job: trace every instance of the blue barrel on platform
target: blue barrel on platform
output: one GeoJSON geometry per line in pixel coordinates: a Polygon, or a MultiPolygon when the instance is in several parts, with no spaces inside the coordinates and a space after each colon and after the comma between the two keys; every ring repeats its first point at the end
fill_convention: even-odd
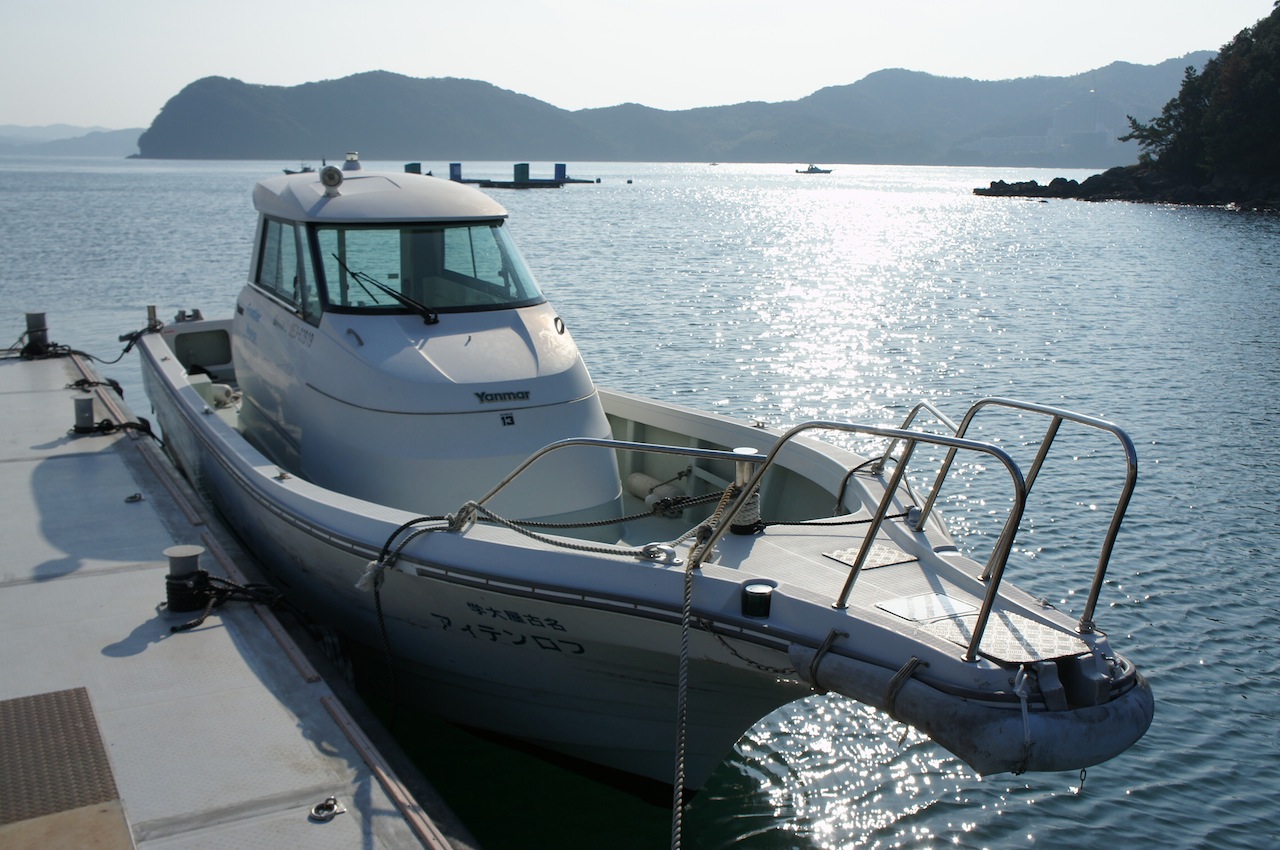
{"type": "Polygon", "coordinates": [[[456,182],[461,182],[462,178],[462,167],[461,163],[450,163],[449,179],[456,182]]]}
{"type": "Polygon", "coordinates": [[[567,180],[567,171],[566,164],[562,163],[557,163],[555,166],[555,180],[559,181],[563,181],[567,180]]]}
{"type": "Polygon", "coordinates": [[[529,182],[529,163],[516,163],[514,166],[514,182],[529,182]]]}

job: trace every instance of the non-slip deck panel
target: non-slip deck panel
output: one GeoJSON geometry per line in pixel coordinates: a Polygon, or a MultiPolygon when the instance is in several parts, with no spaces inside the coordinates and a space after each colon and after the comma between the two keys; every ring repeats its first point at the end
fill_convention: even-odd
{"type": "Polygon", "coordinates": [[[117,799],[118,793],[86,689],[76,688],[0,701],[0,826],[117,799]]]}
{"type": "MultiPolygon", "coordinates": [[[[999,661],[1022,664],[1086,654],[1089,650],[1088,645],[1074,635],[1062,629],[1034,621],[1011,611],[995,610],[988,621],[979,650],[981,654],[999,661]]],[[[933,634],[961,646],[969,646],[977,618],[976,614],[971,616],[954,617],[923,624],[923,628],[933,634]]]]}

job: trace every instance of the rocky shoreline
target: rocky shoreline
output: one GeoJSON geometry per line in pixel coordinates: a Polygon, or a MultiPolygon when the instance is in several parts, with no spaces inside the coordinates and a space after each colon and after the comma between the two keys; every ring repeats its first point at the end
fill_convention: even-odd
{"type": "Polygon", "coordinates": [[[993,181],[988,188],[974,188],[974,195],[1001,197],[1018,197],[1096,201],[1118,200],[1145,203],[1220,206],[1257,210],[1280,210],[1280,182],[1215,182],[1202,185],[1195,185],[1161,172],[1148,165],[1131,165],[1112,168],[1088,178],[1083,182],[1059,177],[1042,186],[1036,181],[1015,182],[993,181]]]}

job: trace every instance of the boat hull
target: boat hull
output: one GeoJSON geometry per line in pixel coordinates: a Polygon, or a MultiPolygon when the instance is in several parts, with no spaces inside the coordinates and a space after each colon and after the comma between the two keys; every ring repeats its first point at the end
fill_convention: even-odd
{"type": "MultiPolygon", "coordinates": [[[[141,339],[144,382],[172,454],[201,492],[218,508],[297,604],[353,642],[391,653],[401,689],[422,709],[622,771],[666,782],[674,780],[682,645],[687,637],[687,724],[684,782],[699,788],[743,732],[765,714],[818,688],[857,698],[921,729],[980,772],[1075,769],[1103,762],[1135,743],[1150,724],[1154,708],[1149,685],[1107,647],[1105,636],[1071,634],[1059,616],[1019,591],[1015,601],[1079,650],[1076,658],[1040,662],[1038,675],[1080,672],[1068,690],[1074,699],[1098,681],[1095,666],[1114,656],[1117,666],[1095,690],[1091,703],[1049,710],[1044,700],[1020,700],[1011,683],[1018,666],[961,658],[962,648],[874,605],[844,608],[797,581],[813,576],[838,589],[847,569],[830,558],[833,535],[820,524],[721,541],[719,558],[695,573],[691,629],[682,628],[685,569],[677,562],[602,553],[588,545],[568,547],[486,523],[450,531],[445,521],[425,522],[381,574],[377,597],[356,587],[410,513],[327,491],[281,469],[249,444],[194,388],[173,352],[181,348],[169,330],[141,339]],[[747,583],[775,574],[772,615],[750,617],[742,606],[747,583]]],[[[701,445],[767,447],[777,436],[718,417],[612,395],[604,409],[613,417],[701,445]]],[[[932,588],[980,594],[969,560],[954,568],[957,553],[939,527],[895,541],[912,550],[932,588]]],[[[796,446],[798,479],[782,491],[794,503],[805,487],[830,494],[859,459],[830,448],[796,446]]],[[[871,593],[878,571],[858,586],[871,593]]]]}

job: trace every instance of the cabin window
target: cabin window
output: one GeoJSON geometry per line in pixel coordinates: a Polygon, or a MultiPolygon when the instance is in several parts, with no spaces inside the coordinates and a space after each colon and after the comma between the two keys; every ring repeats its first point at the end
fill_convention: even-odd
{"type": "Polygon", "coordinates": [[[327,308],[342,312],[371,311],[388,312],[412,309],[402,298],[440,313],[510,308],[538,304],[544,300],[534,280],[499,221],[478,224],[452,225],[421,223],[366,226],[314,226],[314,237],[322,272],[320,285],[327,308]]]}
{"type": "Polygon", "coordinates": [[[263,226],[261,249],[255,283],[291,304],[297,305],[301,300],[295,227],[291,224],[273,219],[265,219],[263,226]]]}

